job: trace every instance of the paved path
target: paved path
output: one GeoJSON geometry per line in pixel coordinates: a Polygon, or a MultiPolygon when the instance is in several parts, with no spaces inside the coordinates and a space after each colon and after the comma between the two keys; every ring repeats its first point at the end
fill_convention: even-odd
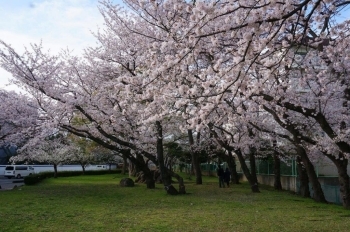
{"type": "Polygon", "coordinates": [[[22,186],[24,185],[24,181],[22,177],[22,179],[13,179],[15,178],[10,179],[3,177],[5,176],[0,176],[0,185],[1,187],[0,191],[6,190],[10,190],[14,188],[15,186],[20,187],[18,186],[22,186]]]}

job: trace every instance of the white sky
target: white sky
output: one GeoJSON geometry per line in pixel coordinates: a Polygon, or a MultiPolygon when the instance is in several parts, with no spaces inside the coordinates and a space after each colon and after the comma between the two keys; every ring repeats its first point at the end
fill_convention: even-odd
{"type": "MultiPolygon", "coordinates": [[[[30,43],[40,43],[41,40],[45,49],[49,49],[54,53],[66,48],[73,49],[78,54],[81,50],[89,45],[94,45],[95,40],[90,31],[96,32],[98,27],[103,25],[103,20],[97,8],[98,0],[4,0],[0,0],[0,13],[1,17],[0,24],[0,39],[12,45],[15,50],[21,53],[25,46],[29,47],[30,43]]],[[[8,81],[12,76],[8,73],[0,68],[0,88],[4,88],[8,90],[17,88],[14,86],[7,86],[8,81]]],[[[349,9],[342,15],[338,17],[340,21],[350,18],[349,9]]],[[[122,0],[113,0],[114,3],[122,3],[122,0]]]]}
{"type": "MultiPolygon", "coordinates": [[[[24,46],[29,47],[31,43],[38,43],[42,42],[45,49],[49,49],[53,52],[57,52],[68,47],[78,54],[84,48],[90,45],[94,45],[95,40],[90,31],[96,32],[98,27],[102,27],[103,21],[98,9],[98,0],[4,0],[0,0],[0,13],[1,17],[0,24],[0,39],[11,45],[14,49],[20,53],[24,50],[24,46]]],[[[15,86],[7,86],[9,80],[12,76],[4,70],[0,68],[0,87],[9,90],[17,89],[15,86]]],[[[114,3],[121,3],[121,0],[113,0],[114,3]]]]}

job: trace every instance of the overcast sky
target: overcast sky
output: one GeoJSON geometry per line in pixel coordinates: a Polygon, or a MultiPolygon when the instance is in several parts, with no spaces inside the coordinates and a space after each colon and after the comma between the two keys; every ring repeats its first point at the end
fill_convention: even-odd
{"type": "MultiPolygon", "coordinates": [[[[61,49],[67,48],[72,49],[78,54],[81,50],[89,45],[94,45],[95,40],[90,31],[96,32],[98,27],[103,25],[103,20],[97,8],[98,0],[0,0],[0,13],[1,17],[0,24],[0,38],[7,43],[11,44],[16,51],[21,52],[24,50],[24,46],[28,46],[32,43],[38,43],[42,41],[44,48],[49,49],[54,52],[58,52],[61,49]]],[[[0,68],[0,88],[11,89],[15,89],[15,87],[6,85],[11,77],[9,73],[0,68]]],[[[339,17],[340,21],[350,18],[349,10],[339,17]]],[[[121,3],[121,0],[113,0],[114,3],[121,3]]]]}
{"type": "MultiPolygon", "coordinates": [[[[98,26],[102,27],[103,21],[98,9],[98,0],[0,0],[0,13],[1,17],[0,24],[0,39],[12,45],[16,51],[22,52],[25,46],[29,47],[30,43],[38,43],[42,42],[45,49],[49,49],[55,53],[65,48],[73,49],[77,53],[81,52],[83,48],[95,44],[95,40],[90,31],[97,31],[98,26]]],[[[15,87],[6,86],[11,75],[0,68],[0,88],[11,89],[15,89],[15,87]]],[[[113,3],[121,3],[121,0],[114,0],[113,3]]]]}

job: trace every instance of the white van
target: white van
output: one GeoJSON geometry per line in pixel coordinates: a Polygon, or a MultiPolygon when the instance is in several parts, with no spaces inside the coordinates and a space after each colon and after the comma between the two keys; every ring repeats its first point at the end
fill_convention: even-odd
{"type": "Polygon", "coordinates": [[[5,169],[4,176],[10,179],[13,177],[17,178],[21,178],[26,176],[34,174],[34,169],[32,166],[24,165],[7,165],[5,169]]]}

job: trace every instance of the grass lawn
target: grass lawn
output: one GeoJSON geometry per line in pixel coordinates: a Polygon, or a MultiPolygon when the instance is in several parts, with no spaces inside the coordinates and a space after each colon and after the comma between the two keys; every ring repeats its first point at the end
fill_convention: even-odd
{"type": "Polygon", "coordinates": [[[261,193],[257,194],[251,193],[248,184],[234,185],[229,188],[219,188],[216,178],[204,177],[204,185],[195,185],[192,180],[185,183],[188,194],[176,196],[167,195],[160,184],[156,189],[146,189],[145,185],[138,184],[133,188],[123,188],[118,186],[120,180],[123,176],[114,174],[112,175],[68,177],[55,179],[48,179],[35,186],[25,186],[9,191],[0,191],[0,231],[4,232],[13,231],[57,231],[61,232],[76,231],[198,231],[299,231],[350,231],[350,212],[337,205],[316,203],[312,200],[299,197],[288,192],[282,192],[274,191],[271,187],[261,186],[261,193]]]}

